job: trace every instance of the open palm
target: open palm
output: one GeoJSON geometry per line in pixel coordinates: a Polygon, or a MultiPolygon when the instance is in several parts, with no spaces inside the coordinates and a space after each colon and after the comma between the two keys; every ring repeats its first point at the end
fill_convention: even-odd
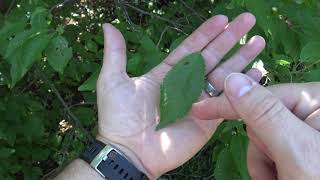
{"type": "MultiPolygon", "coordinates": [[[[127,62],[125,42],[120,32],[110,24],[104,25],[105,43],[104,61],[97,85],[98,106],[99,114],[99,132],[98,139],[112,144],[125,153],[135,164],[138,168],[148,174],[151,179],[156,178],[162,174],[177,167],[187,161],[201,149],[213,134],[220,121],[200,121],[190,115],[177,123],[161,130],[155,132],[155,128],[159,119],[159,109],[160,85],[162,80],[173,65],[183,57],[194,52],[200,52],[205,59],[207,76],[209,81],[216,86],[219,90],[223,90],[223,83],[226,76],[233,72],[240,72],[261,52],[265,45],[263,38],[256,36],[254,37],[228,60],[216,68],[220,61],[226,54],[239,40],[244,35],[255,25],[255,19],[250,13],[243,13],[228,25],[228,19],[224,16],[220,15],[211,18],[205,22],[193,33],[159,65],[148,73],[140,77],[130,79],[126,73],[126,60],[127,62]]],[[[256,80],[260,79],[260,74],[257,70],[253,69],[247,73],[256,80]]],[[[204,92],[201,98],[209,98],[204,92]]]]}

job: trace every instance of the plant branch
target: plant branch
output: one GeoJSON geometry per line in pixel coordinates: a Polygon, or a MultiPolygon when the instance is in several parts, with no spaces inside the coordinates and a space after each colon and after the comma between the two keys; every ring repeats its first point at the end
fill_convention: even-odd
{"type": "Polygon", "coordinates": [[[179,26],[181,27],[186,26],[179,23],[177,23],[166,18],[164,18],[160,16],[154,14],[143,10],[134,6],[127,2],[124,2],[124,5],[140,13],[145,15],[149,15],[150,16],[158,19],[169,23],[176,27],[180,27],[179,26]]]}
{"type": "Polygon", "coordinates": [[[13,7],[16,2],[16,0],[12,0],[5,14],[5,17],[7,17],[10,11],[13,7]]]}
{"type": "Polygon", "coordinates": [[[195,14],[200,20],[205,21],[206,18],[198,13],[198,12],[194,10],[196,9],[194,9],[187,4],[184,0],[179,0],[184,6],[195,14]]]}
{"type": "Polygon", "coordinates": [[[128,23],[132,28],[133,31],[138,31],[135,26],[135,25],[132,21],[125,6],[124,5],[122,0],[119,0],[117,1],[120,8],[121,9],[122,9],[124,16],[128,23]]]}
{"type": "Polygon", "coordinates": [[[162,40],[164,35],[168,29],[168,26],[166,26],[162,32],[160,36],[159,40],[156,46],[159,48],[159,46],[162,40]]]}
{"type": "Polygon", "coordinates": [[[75,1],[73,0],[64,0],[63,2],[55,5],[50,9],[50,11],[51,13],[54,9],[59,8],[72,1],[75,1]]]}
{"type": "Polygon", "coordinates": [[[79,119],[75,116],[66,103],[61,96],[59,92],[56,88],[54,84],[43,74],[41,70],[37,67],[38,70],[41,77],[50,87],[54,93],[55,95],[63,106],[67,113],[71,118],[73,121],[74,126],[78,128],[85,134],[89,141],[93,141],[94,138],[92,136],[82,125],[79,119]]]}

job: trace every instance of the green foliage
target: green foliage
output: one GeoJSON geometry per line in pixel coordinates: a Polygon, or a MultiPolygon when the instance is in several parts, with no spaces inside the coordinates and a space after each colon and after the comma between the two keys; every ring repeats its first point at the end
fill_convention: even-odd
{"type": "Polygon", "coordinates": [[[162,61],[166,54],[160,51],[160,50],[150,38],[146,35],[144,35],[139,42],[140,47],[138,48],[137,53],[133,54],[131,58],[128,61],[127,71],[133,76],[139,76],[144,74],[160,63],[162,61]]]}
{"type": "Polygon", "coordinates": [[[320,42],[309,42],[309,43],[305,45],[302,49],[300,56],[301,60],[304,61],[315,61],[320,59],[320,42]]]}
{"type": "Polygon", "coordinates": [[[205,66],[203,58],[200,53],[194,53],[185,57],[176,64],[168,73],[164,79],[161,85],[160,96],[160,122],[157,126],[157,130],[158,129],[164,128],[169,125],[184,117],[188,112],[195,101],[197,101],[204,87],[205,75],[205,66]]]}
{"type": "Polygon", "coordinates": [[[52,40],[48,46],[48,47],[46,51],[47,57],[48,62],[54,70],[63,74],[63,72],[69,61],[72,57],[72,48],[68,47],[68,42],[65,38],[61,36],[58,36],[53,39],[52,40]]]}
{"type": "Polygon", "coordinates": [[[91,91],[96,90],[96,84],[100,71],[99,69],[98,71],[96,71],[93,73],[92,74],[78,89],[80,91],[91,91]]]}
{"type": "MultiPolygon", "coordinates": [[[[0,8],[0,127],[0,179],[29,179],[50,178],[50,172],[76,158],[84,147],[86,140],[84,129],[94,135],[97,121],[95,88],[103,57],[103,35],[101,25],[105,22],[112,23],[122,32],[127,43],[128,55],[127,71],[130,76],[139,76],[149,71],[158,64],[171,52],[195,29],[206,19],[217,14],[225,14],[231,19],[243,12],[250,11],[257,17],[257,25],[246,35],[247,39],[256,34],[263,36],[267,42],[266,50],[255,60],[261,62],[268,72],[266,78],[269,85],[288,82],[320,81],[320,27],[319,2],[315,0],[225,0],[209,1],[205,0],[163,1],[126,1],[139,10],[113,3],[117,1],[98,0],[93,3],[89,1],[69,1],[65,4],[63,0],[5,0],[4,6],[0,8]],[[78,123],[71,117],[70,112],[78,118],[78,123]],[[79,127],[80,123],[84,128],[79,127]]],[[[246,164],[246,147],[248,142],[243,124],[237,121],[227,121],[221,125],[206,147],[190,161],[176,170],[164,175],[172,179],[248,179],[246,164]]],[[[186,84],[177,86],[172,82],[180,76],[172,76],[173,81],[166,87],[170,96],[176,94],[177,89],[189,85],[193,87],[184,89],[195,90],[203,85],[194,83],[192,79],[204,77],[187,68],[179,70],[181,75],[196,74],[196,77],[186,77],[180,82],[186,84]]],[[[185,107],[177,111],[183,114],[170,115],[171,122],[185,114],[189,108],[188,104],[196,100],[198,93],[181,100],[184,91],[176,97],[179,101],[177,107],[185,107]]],[[[235,52],[242,45],[238,44],[231,52],[235,52]]]]}
{"type": "Polygon", "coordinates": [[[236,173],[236,168],[234,163],[233,160],[231,152],[229,148],[224,148],[219,154],[219,155],[217,158],[217,164],[214,172],[216,180],[233,180],[238,178],[237,174],[236,173]]]}

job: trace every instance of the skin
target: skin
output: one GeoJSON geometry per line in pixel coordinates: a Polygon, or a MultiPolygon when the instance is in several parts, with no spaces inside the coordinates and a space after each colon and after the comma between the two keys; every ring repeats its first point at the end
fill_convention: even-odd
{"type": "MultiPolygon", "coordinates": [[[[129,78],[125,72],[126,60],[126,53],[124,40],[119,32],[110,25],[105,25],[104,29],[106,37],[106,44],[105,59],[99,79],[97,88],[99,113],[99,135],[107,142],[111,142],[124,148],[119,147],[142,169],[148,174],[151,179],[155,179],[162,174],[179,166],[188,160],[202,148],[213,134],[220,121],[201,121],[191,116],[187,116],[184,120],[169,127],[156,131],[155,130],[156,125],[159,120],[159,91],[161,82],[165,75],[171,68],[176,63],[183,57],[193,52],[201,51],[206,63],[206,69],[209,79],[218,73],[221,79],[215,82],[218,84],[223,83],[223,77],[228,75],[228,73],[242,71],[248,63],[256,57],[264,47],[264,40],[260,37],[256,36],[227,62],[211,72],[223,57],[237,42],[241,37],[251,29],[255,22],[255,18],[250,14],[246,13],[241,15],[232,22],[225,28],[227,24],[227,19],[223,16],[217,16],[210,19],[201,26],[159,65],[149,73],[137,78],[129,78]],[[241,55],[241,59],[236,66],[230,65],[241,55]]],[[[206,98],[205,93],[202,98],[206,98]]]]}
{"type": "MultiPolygon", "coordinates": [[[[247,12],[239,16],[229,23],[227,17],[220,15],[212,17],[205,22],[196,30],[158,66],[143,76],[130,79],[126,73],[126,48],[124,39],[120,32],[110,24],[104,24],[105,46],[103,66],[97,83],[98,109],[99,120],[98,139],[106,143],[110,143],[121,151],[142,171],[151,179],[155,179],[161,175],[183,164],[193,156],[204,146],[215,131],[222,119],[211,121],[201,121],[191,115],[186,116],[181,122],[155,132],[156,125],[159,120],[159,107],[160,85],[167,72],[183,57],[194,52],[201,52],[205,60],[208,79],[214,83],[218,89],[222,90],[224,80],[231,72],[241,72],[263,49],[265,45],[264,39],[259,36],[255,36],[228,60],[216,68],[220,61],[232,48],[255,24],[255,17],[247,12]]],[[[57,179],[75,178],[79,179],[98,178],[86,163],[80,160],[76,160],[59,175],[57,179]]],[[[246,73],[254,79],[259,80],[262,75],[255,68],[246,73]]],[[[207,94],[203,93],[200,99],[208,98],[207,94]]]]}
{"type": "MultiPolygon", "coordinates": [[[[261,52],[265,45],[264,40],[258,36],[254,37],[232,57],[220,66],[216,67],[221,59],[235,44],[241,37],[251,29],[255,22],[254,17],[250,14],[246,13],[241,15],[229,24],[225,16],[216,16],[208,20],[202,25],[158,66],[147,74],[136,78],[129,78],[125,71],[126,63],[126,50],[124,40],[120,32],[109,24],[104,25],[105,39],[105,53],[103,66],[98,82],[97,89],[99,113],[99,134],[97,138],[116,147],[123,152],[132,163],[152,179],[156,179],[160,175],[181,165],[193,156],[209,139],[222,119],[243,118],[248,127],[248,133],[251,140],[248,150],[248,162],[249,172],[253,179],[315,179],[320,176],[318,170],[320,137],[319,136],[320,96],[317,91],[320,87],[319,83],[281,85],[270,87],[266,89],[253,82],[260,79],[261,75],[257,70],[253,69],[246,74],[250,76],[236,75],[245,77],[249,82],[249,86],[239,83],[244,81],[231,81],[235,75],[234,72],[241,72],[244,67],[261,52]],[[208,79],[220,90],[224,90],[224,95],[210,99],[204,92],[198,103],[193,105],[191,113],[182,121],[159,131],[155,131],[155,127],[158,121],[159,86],[165,75],[178,60],[187,55],[200,50],[205,59],[208,79]]],[[[56,179],[97,179],[101,178],[89,165],[81,160],[76,160],[59,175],[56,179]]]]}
{"type": "Polygon", "coordinates": [[[218,115],[202,108],[209,108],[213,110],[214,104],[221,100],[228,104],[223,111],[217,114],[231,116],[242,118],[247,125],[248,129],[248,133],[251,140],[248,149],[248,165],[249,173],[253,180],[291,179],[319,179],[320,173],[318,168],[320,164],[320,149],[320,92],[319,94],[320,83],[292,84],[284,84],[265,88],[259,85],[247,76],[240,74],[233,74],[229,76],[225,82],[225,96],[204,100],[194,106],[201,106],[193,113],[204,119],[209,119],[218,115]],[[241,77],[250,83],[245,84],[241,77]]]}

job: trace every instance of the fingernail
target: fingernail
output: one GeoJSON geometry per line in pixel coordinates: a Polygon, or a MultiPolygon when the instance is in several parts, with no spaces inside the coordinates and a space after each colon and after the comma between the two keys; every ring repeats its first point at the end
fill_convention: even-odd
{"type": "Polygon", "coordinates": [[[226,78],[225,83],[225,92],[226,90],[228,94],[235,97],[241,97],[248,93],[252,88],[255,83],[255,82],[248,77],[242,74],[238,73],[232,73],[226,78]]]}

